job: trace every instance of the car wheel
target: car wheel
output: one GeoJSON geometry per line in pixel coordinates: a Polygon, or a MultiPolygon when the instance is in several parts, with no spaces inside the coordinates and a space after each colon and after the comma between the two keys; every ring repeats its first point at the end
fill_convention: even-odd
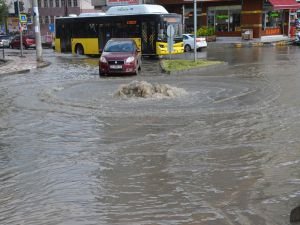
{"type": "Polygon", "coordinates": [[[77,55],[84,55],[84,50],[81,44],[79,44],[78,46],[77,44],[75,51],[77,55]]]}
{"type": "Polygon", "coordinates": [[[191,51],[191,46],[187,44],[186,46],[185,44],[184,51],[187,52],[191,51]]]}
{"type": "Polygon", "coordinates": [[[106,74],[102,72],[101,71],[100,66],[99,69],[99,77],[104,77],[106,74]]]}

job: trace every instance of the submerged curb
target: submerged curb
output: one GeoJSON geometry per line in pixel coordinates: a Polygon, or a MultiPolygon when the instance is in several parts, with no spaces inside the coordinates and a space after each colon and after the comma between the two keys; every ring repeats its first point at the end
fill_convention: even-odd
{"type": "Polygon", "coordinates": [[[267,41],[263,42],[251,41],[247,41],[232,43],[226,43],[210,42],[208,43],[208,47],[211,48],[218,48],[220,47],[225,48],[223,47],[230,48],[241,48],[260,47],[270,47],[275,46],[275,47],[279,46],[283,46],[292,45],[293,43],[289,40],[282,40],[278,41],[267,41]]]}
{"type": "Polygon", "coordinates": [[[38,63],[37,68],[44,68],[50,65],[51,65],[51,63],[46,61],[42,61],[44,62],[38,63]]]}
{"type": "Polygon", "coordinates": [[[18,74],[27,73],[34,69],[44,68],[50,65],[51,63],[46,61],[40,62],[37,63],[35,67],[29,68],[25,66],[24,67],[20,66],[21,67],[10,69],[12,68],[4,68],[3,70],[3,67],[8,67],[8,64],[10,64],[14,62],[15,61],[10,59],[8,60],[2,60],[4,59],[0,60],[4,63],[0,64],[0,69],[2,66],[2,70],[0,70],[0,76],[5,75],[11,75],[18,74]]]}
{"type": "Polygon", "coordinates": [[[239,43],[235,43],[230,46],[237,48],[250,47],[261,47],[278,46],[284,46],[292,44],[288,41],[278,41],[276,42],[251,42],[239,43]]]}
{"type": "Polygon", "coordinates": [[[217,64],[209,65],[201,67],[198,67],[187,69],[175,71],[167,71],[164,67],[161,59],[159,63],[159,64],[161,68],[161,71],[169,75],[179,75],[192,74],[206,72],[210,72],[216,70],[216,71],[222,69],[227,66],[228,66],[228,63],[226,62],[222,62],[217,64]]]}

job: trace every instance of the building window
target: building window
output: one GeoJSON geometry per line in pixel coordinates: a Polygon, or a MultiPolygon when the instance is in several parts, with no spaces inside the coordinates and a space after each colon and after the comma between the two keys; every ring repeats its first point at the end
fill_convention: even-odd
{"type": "Polygon", "coordinates": [[[241,19],[241,6],[222,6],[218,7],[209,7],[208,12],[208,26],[210,27],[214,27],[217,32],[237,32],[241,30],[240,17],[241,19]]]}
{"type": "Polygon", "coordinates": [[[48,8],[48,0],[44,0],[44,8],[48,8]]]}
{"type": "Polygon", "coordinates": [[[282,12],[280,11],[268,11],[263,13],[263,28],[278,28],[282,27],[283,21],[282,17],[282,12]]]}
{"type": "Polygon", "coordinates": [[[55,7],[59,7],[59,0],[55,0],[55,7]]]}
{"type": "Polygon", "coordinates": [[[44,24],[44,21],[42,16],[39,16],[39,18],[40,24],[44,24]]]}
{"type": "Polygon", "coordinates": [[[49,24],[49,16],[45,16],[45,24],[49,24]]]}
{"type": "Polygon", "coordinates": [[[65,0],[61,0],[61,7],[64,7],[65,5],[65,0]]]}
{"type": "Polygon", "coordinates": [[[78,6],[78,4],[77,0],[73,0],[73,6],[76,7],[78,6]]]}
{"type": "Polygon", "coordinates": [[[68,0],[68,6],[71,7],[72,5],[72,0],[68,0]]]}
{"type": "Polygon", "coordinates": [[[41,7],[41,0],[38,0],[38,7],[41,7]]]}
{"type": "Polygon", "coordinates": [[[52,8],[53,8],[53,0],[49,0],[49,7],[52,8]]]}

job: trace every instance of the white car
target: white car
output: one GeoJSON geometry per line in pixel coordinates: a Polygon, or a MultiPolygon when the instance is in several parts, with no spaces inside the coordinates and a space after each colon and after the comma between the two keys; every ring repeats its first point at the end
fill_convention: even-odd
{"type": "MultiPolygon", "coordinates": [[[[190,51],[194,49],[194,34],[183,34],[184,50],[186,52],[190,51]]],[[[207,43],[205,38],[203,37],[198,37],[200,38],[196,38],[196,49],[198,50],[202,50],[200,49],[205,48],[207,47],[207,43]]]]}

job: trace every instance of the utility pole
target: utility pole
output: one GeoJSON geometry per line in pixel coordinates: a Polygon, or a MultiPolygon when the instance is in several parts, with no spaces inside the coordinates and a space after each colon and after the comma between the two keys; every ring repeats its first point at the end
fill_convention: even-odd
{"type": "Polygon", "coordinates": [[[20,11],[19,0],[17,0],[18,17],[19,25],[20,41],[20,56],[23,57],[23,34],[22,36],[23,32],[23,26],[21,22],[20,13],[20,11]]]}
{"type": "Polygon", "coordinates": [[[33,0],[33,14],[35,34],[36,44],[36,59],[38,62],[42,62],[43,61],[42,57],[42,53],[41,36],[40,31],[39,14],[38,5],[37,0],[33,0]]]}

